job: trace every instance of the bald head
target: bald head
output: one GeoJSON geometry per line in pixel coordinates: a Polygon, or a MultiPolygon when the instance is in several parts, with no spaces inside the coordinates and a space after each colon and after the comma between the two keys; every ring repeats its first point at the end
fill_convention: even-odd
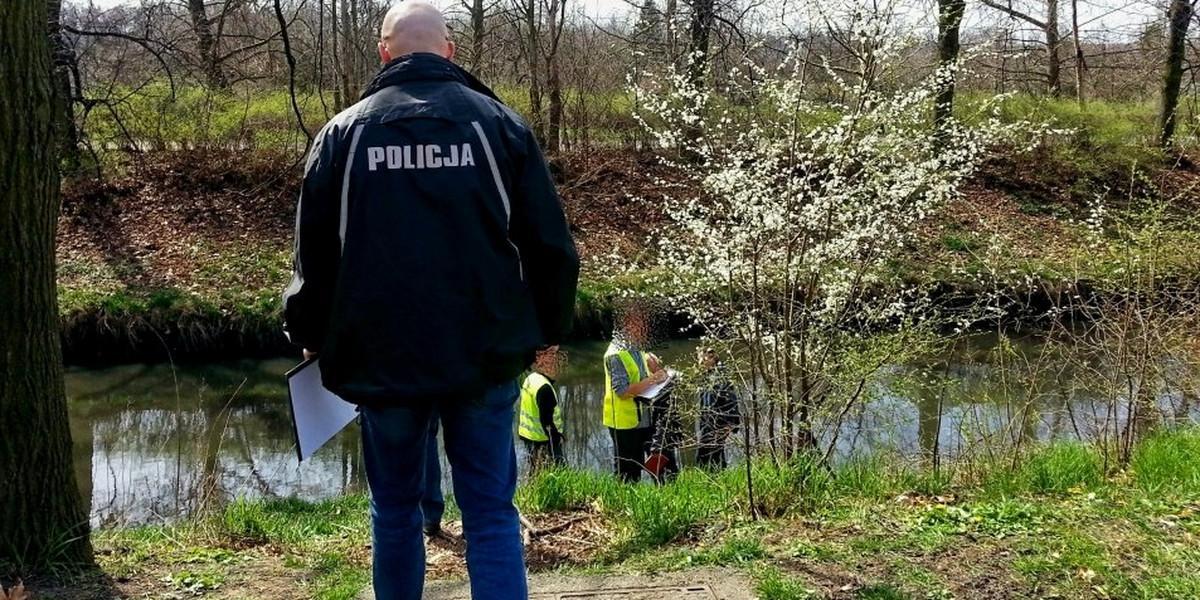
{"type": "Polygon", "coordinates": [[[435,6],[422,0],[406,0],[393,6],[385,16],[381,28],[381,39],[379,46],[381,59],[386,62],[403,55],[420,52],[435,53],[448,59],[454,56],[454,44],[449,39],[448,30],[443,15],[435,6]]]}

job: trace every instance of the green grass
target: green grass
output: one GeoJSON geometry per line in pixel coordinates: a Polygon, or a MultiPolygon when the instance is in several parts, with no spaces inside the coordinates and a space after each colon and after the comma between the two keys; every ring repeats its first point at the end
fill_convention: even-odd
{"type": "MultiPolygon", "coordinates": [[[[785,463],[777,464],[769,460],[755,460],[752,470],[754,500],[759,511],[768,518],[777,518],[806,512],[824,503],[832,488],[834,479],[832,473],[825,469],[812,454],[800,453],[785,463]]],[[[745,474],[736,469],[724,472],[722,480],[726,485],[740,490],[739,505],[746,507],[749,501],[748,492],[745,488],[745,474]]]]}
{"type": "Polygon", "coordinates": [[[334,551],[320,554],[312,562],[311,568],[318,574],[313,584],[317,597],[323,600],[350,600],[359,596],[363,589],[369,586],[371,581],[370,570],[363,565],[350,561],[340,552],[334,551]]]}
{"type": "Polygon", "coordinates": [[[993,493],[1005,496],[1036,494],[1064,494],[1075,491],[1098,489],[1104,478],[1101,458],[1095,448],[1078,442],[1057,442],[1039,448],[1027,457],[1018,457],[1015,469],[992,468],[987,488],[993,493]]]}
{"type": "Polygon", "coordinates": [[[561,467],[543,469],[529,481],[518,489],[515,502],[521,510],[533,513],[544,513],[567,510],[579,510],[595,504],[603,511],[611,509],[614,504],[623,501],[618,480],[613,475],[596,473],[561,467]]]}
{"type": "Polygon", "coordinates": [[[258,501],[239,499],[227,506],[221,515],[220,524],[222,533],[232,539],[252,543],[276,543],[294,545],[316,537],[334,535],[361,526],[361,517],[367,509],[365,498],[361,496],[353,496],[342,499],[313,504],[293,498],[276,500],[258,501]]]}
{"type": "Polygon", "coordinates": [[[626,487],[622,505],[617,512],[625,522],[631,547],[653,547],[674,541],[686,535],[699,525],[709,523],[729,505],[729,491],[715,483],[708,473],[698,470],[689,469],[682,472],[672,484],[661,486],[642,485],[626,487]]]}
{"type": "Polygon", "coordinates": [[[761,600],[806,600],[815,596],[800,580],[788,576],[775,568],[765,568],[758,572],[756,590],[761,600]]]}
{"type": "Polygon", "coordinates": [[[192,595],[208,594],[223,586],[234,588],[240,579],[248,576],[240,569],[263,559],[260,550],[285,549],[282,565],[308,575],[296,579],[305,580],[313,597],[322,600],[350,600],[370,583],[369,567],[360,551],[369,541],[366,496],[361,494],[315,503],[292,499],[268,500],[236,500],[217,513],[180,524],[121,529],[107,529],[94,533],[94,545],[101,550],[101,565],[109,575],[128,578],[153,567],[165,573],[158,578],[163,585],[175,591],[192,595]]]}
{"type": "MultiPolygon", "coordinates": [[[[305,140],[296,120],[289,92],[285,89],[262,89],[252,86],[237,86],[228,92],[215,92],[198,86],[178,86],[173,91],[167,82],[159,81],[136,89],[118,89],[110,95],[120,100],[89,113],[83,125],[86,136],[100,144],[127,144],[130,138],[143,145],[162,148],[179,146],[230,145],[297,151],[303,148],[305,140]]],[[[616,145],[627,143],[642,131],[632,118],[634,99],[623,89],[592,91],[566,89],[563,96],[573,116],[582,107],[587,113],[587,130],[569,129],[564,131],[564,140],[587,138],[593,143],[616,145]]],[[[324,100],[312,90],[298,90],[296,100],[306,127],[314,135],[335,112],[333,93],[325,92],[324,100]]],[[[529,91],[521,86],[498,84],[493,87],[500,99],[522,115],[530,115],[529,91]]],[[[96,95],[109,95],[109,90],[99,90],[96,95]]]]}
{"type": "MultiPolygon", "coordinates": [[[[118,90],[114,95],[122,100],[112,105],[112,109],[92,111],[84,125],[84,131],[92,139],[104,143],[127,144],[129,137],[141,144],[163,147],[175,145],[194,146],[210,144],[245,144],[251,147],[299,149],[303,147],[304,138],[295,121],[289,93],[285,90],[238,89],[230,92],[214,92],[198,87],[178,87],[173,92],[166,82],[157,82],[136,90],[118,90]]],[[[314,93],[299,92],[297,99],[307,127],[313,133],[322,126],[328,116],[319,99],[314,93]]],[[[327,96],[327,104],[333,100],[327,96]]]]}
{"type": "MultiPolygon", "coordinates": [[[[834,581],[840,592],[862,599],[948,598],[979,573],[989,573],[983,581],[1003,582],[1003,592],[1025,597],[1086,597],[1189,599],[1200,593],[1200,490],[1194,458],[1200,447],[1200,428],[1156,432],[1137,447],[1127,472],[1104,476],[1097,466],[1098,450],[1088,446],[1061,443],[1030,449],[1019,462],[1003,457],[978,467],[991,475],[953,481],[884,459],[846,463],[828,471],[803,458],[774,467],[761,460],[753,469],[778,516],[750,520],[742,469],[714,474],[686,469],[672,484],[622,484],[610,475],[550,469],[519,487],[517,503],[524,513],[583,511],[595,514],[611,534],[579,571],[655,571],[717,566],[746,573],[760,599],[804,599],[828,596],[834,581]],[[947,493],[944,497],[922,497],[919,488],[947,493]]],[[[367,500],[362,494],[316,503],[293,500],[238,500],[216,514],[180,524],[98,531],[93,535],[102,566],[110,577],[141,579],[151,572],[156,585],[173,593],[215,595],[234,589],[248,576],[243,569],[278,553],[276,569],[291,570],[307,595],[324,600],[352,598],[369,583],[367,500]]]]}
{"type": "Polygon", "coordinates": [[[958,252],[970,253],[981,247],[981,243],[972,235],[960,233],[947,233],[942,236],[941,241],[942,246],[947,250],[958,252]]]}
{"type": "Polygon", "coordinates": [[[1163,494],[1186,497],[1200,495],[1200,430],[1190,429],[1179,431],[1162,431],[1140,442],[1131,458],[1130,467],[1138,486],[1148,493],[1156,495],[1163,494]]]}

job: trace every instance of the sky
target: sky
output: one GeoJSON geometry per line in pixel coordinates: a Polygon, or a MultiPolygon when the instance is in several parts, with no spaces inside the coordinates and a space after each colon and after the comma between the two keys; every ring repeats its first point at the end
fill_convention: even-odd
{"type": "MultiPolygon", "coordinates": [[[[612,15],[623,15],[630,12],[630,5],[623,0],[570,0],[571,2],[580,4],[585,14],[594,18],[601,18],[612,15]]],[[[101,8],[107,8],[119,5],[139,5],[139,0],[91,0],[95,5],[101,8]]],[[[431,0],[431,2],[444,10],[448,5],[459,4],[458,0],[431,0]]],[[[87,0],[64,0],[65,3],[83,3],[87,0]]]]}
{"type": "MultiPolygon", "coordinates": [[[[1077,0],[1079,8],[1082,37],[1094,39],[1102,36],[1111,39],[1132,37],[1149,21],[1164,19],[1166,0],[1077,0]]],[[[602,23],[614,18],[630,18],[635,11],[632,4],[640,4],[641,0],[567,0],[588,18],[602,23]]],[[[754,0],[762,5],[762,12],[767,20],[780,23],[782,19],[799,22],[819,19],[812,16],[813,3],[808,0],[754,0]]],[[[904,5],[900,15],[910,15],[905,19],[919,28],[923,25],[933,30],[933,0],[822,0],[821,6],[853,3],[886,4],[890,1],[904,5]]],[[[995,24],[1008,20],[993,9],[984,7],[976,0],[968,0],[968,11],[964,21],[964,28],[969,30],[986,24],[995,24]]],[[[1070,29],[1070,0],[1060,0],[1060,27],[1067,33],[1070,29]]],[[[91,0],[97,7],[106,8],[122,4],[138,4],[140,0],[91,0]]],[[[430,0],[443,9],[461,5],[462,0],[430,0]]],[[[1037,0],[1008,0],[1018,9],[1039,5],[1037,0]]],[[[88,0],[63,0],[68,3],[75,2],[82,3],[88,0]]],[[[1032,12],[1036,17],[1044,16],[1034,8],[1032,12]]]]}

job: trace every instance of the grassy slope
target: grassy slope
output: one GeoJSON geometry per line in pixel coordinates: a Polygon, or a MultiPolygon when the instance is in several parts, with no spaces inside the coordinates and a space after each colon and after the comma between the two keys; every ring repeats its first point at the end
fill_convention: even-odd
{"type": "MultiPolygon", "coordinates": [[[[279,296],[290,272],[291,214],[298,185],[298,166],[288,155],[268,152],[196,151],[160,154],[144,160],[106,183],[68,185],[60,229],[60,299],[67,330],[68,360],[85,361],[104,353],[110,359],[160,357],[163,345],[177,354],[201,357],[216,346],[242,346],[248,354],[285,349],[280,337],[279,296]]],[[[1080,112],[1073,103],[1017,98],[1008,118],[1051,118],[1074,131],[1049,140],[1046,147],[1027,154],[1000,153],[963,189],[963,196],[925,224],[907,254],[892,260],[896,275],[910,282],[940,282],[959,289],[986,284],[1017,291],[1062,287],[1064,282],[1095,281],[1122,271],[1134,254],[1156,246],[1158,278],[1194,280],[1200,272],[1200,229],[1189,217],[1197,209],[1196,170],[1186,156],[1166,155],[1141,144],[1150,121],[1143,106],[1107,106],[1080,112]],[[1089,244],[1084,223],[1099,200],[1108,214],[1106,242],[1089,244]],[[1129,243],[1147,215],[1166,205],[1153,239],[1142,239],[1136,248],[1129,243]]],[[[582,335],[601,334],[613,283],[593,259],[616,252],[636,266],[651,267],[653,233],[669,221],[656,201],[663,194],[687,193],[686,178],[657,164],[653,157],[614,151],[565,154],[555,161],[560,190],[585,263],[579,305],[582,335]]]]}
{"type": "MultiPolygon", "coordinates": [[[[751,576],[763,600],[814,598],[1188,598],[1200,596],[1200,478],[1200,431],[1194,429],[1152,436],[1139,447],[1127,469],[1104,474],[1094,450],[1069,443],[1041,448],[1019,461],[961,464],[937,474],[910,464],[882,460],[843,466],[831,475],[801,460],[781,468],[755,465],[756,504],[762,518],[750,520],[743,470],[713,474],[686,470],[676,482],[662,486],[621,484],[608,476],[570,471],[551,471],[520,489],[517,504],[546,534],[535,535],[527,550],[531,571],[635,572],[680,570],[703,565],[734,566],[751,576]]],[[[291,500],[237,502],[217,515],[186,524],[97,532],[95,541],[106,580],[88,574],[57,588],[42,588],[40,597],[77,599],[119,593],[127,597],[165,598],[178,593],[202,593],[208,598],[351,598],[370,581],[366,499],[354,496],[316,504],[291,500]]],[[[430,577],[463,576],[461,553],[445,546],[429,547],[430,577]]]]}

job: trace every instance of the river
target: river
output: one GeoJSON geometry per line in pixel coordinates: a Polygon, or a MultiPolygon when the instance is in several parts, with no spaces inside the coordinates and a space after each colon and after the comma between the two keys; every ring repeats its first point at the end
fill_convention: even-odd
{"type": "MultiPolygon", "coordinates": [[[[282,358],[187,365],[127,365],[66,371],[66,381],[76,472],[95,527],[126,526],[170,521],[242,497],[295,497],[317,500],[365,489],[357,426],[352,424],[304,463],[298,464],[283,374],[299,361],[282,358]]],[[[995,367],[995,336],[973,336],[946,357],[928,364],[886,368],[869,386],[869,401],[821,431],[827,443],[837,434],[834,457],[841,460],[886,451],[919,460],[933,455],[962,455],[980,447],[994,448],[1024,440],[1095,437],[1126,418],[1122,403],[1103,400],[1115,396],[1080,384],[1082,379],[1058,369],[1012,371],[995,367]]],[[[600,421],[603,341],[565,346],[569,360],[556,382],[562,402],[568,464],[599,471],[610,467],[611,443],[600,421]]],[[[1162,415],[1175,420],[1200,420],[1196,392],[1189,384],[1156,386],[1154,396],[1162,415]]],[[[674,341],[657,350],[668,365],[691,365],[694,342],[674,341]]],[[[1039,350],[1038,338],[1025,338],[1020,345],[1024,356],[1039,350]]],[[[681,454],[686,465],[693,453],[686,447],[681,454]]],[[[730,453],[736,461],[741,451],[731,443],[730,453]]]]}

